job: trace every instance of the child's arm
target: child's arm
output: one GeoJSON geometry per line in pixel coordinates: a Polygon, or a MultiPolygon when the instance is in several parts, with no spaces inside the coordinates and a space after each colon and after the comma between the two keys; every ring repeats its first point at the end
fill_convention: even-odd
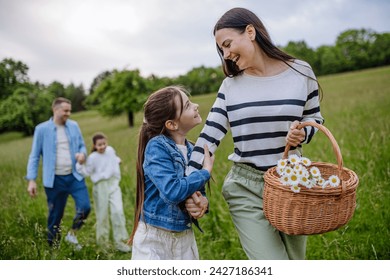
{"type": "MultiPolygon", "coordinates": [[[[193,218],[198,219],[202,217],[206,212],[208,208],[208,201],[207,197],[202,195],[201,191],[196,191],[192,196],[187,199],[185,205],[187,210],[191,215],[193,218]]],[[[207,145],[205,143],[204,148],[204,152],[205,152],[203,164],[203,168],[209,171],[211,176],[212,169],[214,162],[215,157],[214,155],[210,156],[209,150],[207,145]]]]}
{"type": "Polygon", "coordinates": [[[78,159],[78,161],[76,163],[76,171],[82,175],[83,177],[87,177],[91,175],[93,172],[93,167],[91,164],[91,160],[88,158],[86,162],[84,162],[86,161],[81,159],[83,158],[76,155],[76,159],[78,159]]]}

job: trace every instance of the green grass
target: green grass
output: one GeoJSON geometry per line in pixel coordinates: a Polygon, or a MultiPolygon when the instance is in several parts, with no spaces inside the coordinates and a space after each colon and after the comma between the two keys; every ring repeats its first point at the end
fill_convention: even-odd
{"type": "MultiPolygon", "coordinates": [[[[357,193],[357,208],[351,221],[345,226],[335,231],[319,235],[310,236],[308,240],[307,259],[382,260],[390,260],[390,145],[389,141],[390,129],[390,67],[385,67],[349,73],[320,77],[320,82],[323,89],[322,113],[326,120],[325,125],[332,133],[340,146],[345,167],[353,170],[358,174],[360,181],[357,193]]],[[[85,245],[83,250],[75,253],[64,241],[59,250],[50,251],[46,244],[46,225],[47,207],[43,188],[39,187],[38,197],[32,200],[26,191],[27,183],[24,179],[32,138],[23,138],[19,133],[0,135],[0,259],[6,260],[83,259],[110,259],[114,260],[129,259],[131,255],[117,252],[112,248],[103,251],[95,245],[95,216],[93,211],[79,235],[79,241],[85,245]]],[[[201,259],[214,260],[233,259],[246,259],[231,220],[227,206],[221,195],[221,185],[231,165],[227,158],[232,151],[232,141],[228,134],[217,151],[213,175],[215,181],[211,185],[211,192],[209,196],[210,212],[200,223],[206,233],[202,234],[195,230],[201,259]]],[[[102,131],[108,136],[109,142],[117,151],[123,162],[121,185],[128,231],[131,232],[135,195],[135,168],[138,128],[142,120],[141,113],[136,114],[135,128],[128,128],[125,116],[111,119],[101,117],[95,110],[71,115],[80,124],[88,149],[91,148],[91,135],[97,131],[102,131]]],[[[318,133],[310,145],[304,147],[305,155],[313,160],[335,163],[336,159],[329,141],[323,134],[318,133]]],[[[191,98],[200,105],[201,113],[204,121],[215,97],[215,93],[191,98]]],[[[69,229],[74,212],[73,200],[69,198],[63,222],[63,227],[65,232],[69,229]]],[[[187,137],[194,141],[203,126],[197,126],[187,137]]],[[[91,195],[92,184],[88,178],[87,183],[91,195]]]]}

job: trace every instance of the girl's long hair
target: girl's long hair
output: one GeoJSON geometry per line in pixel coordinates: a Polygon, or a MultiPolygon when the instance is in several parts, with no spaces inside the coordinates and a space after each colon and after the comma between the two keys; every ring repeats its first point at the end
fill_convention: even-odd
{"type": "Polygon", "coordinates": [[[147,143],[154,137],[161,134],[169,136],[169,132],[165,126],[166,121],[171,120],[175,120],[181,116],[183,108],[183,102],[181,92],[188,94],[184,88],[180,86],[169,86],[156,91],[150,95],[144,106],[144,120],[139,132],[139,138],[137,159],[136,166],[136,198],[134,220],[134,226],[128,243],[132,244],[137,227],[142,214],[144,199],[144,193],[145,189],[143,163],[144,161],[144,154],[147,143]],[[179,116],[176,112],[180,112],[179,116]],[[177,102],[177,97],[180,102],[177,102]]]}

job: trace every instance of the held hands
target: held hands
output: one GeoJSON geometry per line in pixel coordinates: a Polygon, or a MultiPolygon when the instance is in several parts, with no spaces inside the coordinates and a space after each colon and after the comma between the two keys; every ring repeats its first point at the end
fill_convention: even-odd
{"type": "Polygon", "coordinates": [[[197,191],[190,197],[186,200],[185,205],[185,206],[187,210],[193,218],[198,219],[203,217],[208,207],[208,199],[201,194],[201,192],[197,191]]]}
{"type": "Polygon", "coordinates": [[[295,147],[299,145],[305,138],[305,132],[303,128],[301,129],[297,129],[298,124],[299,126],[299,121],[295,121],[291,124],[290,129],[286,137],[286,142],[291,146],[295,147]]]}
{"type": "Polygon", "coordinates": [[[75,156],[76,159],[79,164],[81,164],[85,163],[86,157],[85,159],[85,155],[82,153],[76,153],[75,156]]]}

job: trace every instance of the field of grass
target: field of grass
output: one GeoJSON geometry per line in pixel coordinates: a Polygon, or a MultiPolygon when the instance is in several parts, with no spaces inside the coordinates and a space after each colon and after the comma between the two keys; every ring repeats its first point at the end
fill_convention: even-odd
{"type": "MultiPolygon", "coordinates": [[[[340,147],[345,167],[353,170],[358,174],[360,181],[357,193],[357,208],[351,221],[345,226],[335,231],[319,235],[310,236],[308,240],[307,259],[316,260],[390,260],[390,254],[390,99],[390,67],[385,67],[356,72],[320,77],[320,81],[324,94],[321,105],[326,127],[332,132],[340,147]]],[[[102,250],[95,245],[95,215],[93,210],[79,236],[79,240],[84,246],[83,250],[75,252],[63,241],[59,250],[51,251],[46,244],[46,227],[47,207],[43,187],[38,188],[39,193],[37,199],[31,199],[26,191],[27,183],[24,179],[32,138],[22,138],[18,133],[0,134],[0,259],[7,260],[84,259],[88,260],[103,259],[121,260],[130,258],[130,254],[119,253],[112,248],[108,250],[102,250]]],[[[213,175],[215,182],[211,182],[211,194],[209,194],[210,213],[200,221],[204,235],[195,230],[201,259],[214,260],[246,260],[229,214],[228,208],[221,194],[222,183],[231,165],[227,158],[232,151],[232,141],[228,134],[217,151],[213,175]]],[[[134,128],[128,128],[125,116],[111,119],[101,117],[95,110],[72,115],[80,124],[88,149],[91,148],[91,135],[98,130],[104,132],[122,160],[122,179],[121,184],[128,230],[131,232],[135,197],[135,165],[138,128],[142,120],[142,113],[137,113],[134,128]]],[[[330,141],[319,132],[310,145],[304,148],[305,154],[312,160],[336,163],[330,141]]],[[[201,113],[205,120],[215,97],[215,93],[191,98],[200,105],[201,113]]],[[[74,212],[74,203],[70,197],[63,221],[63,231],[69,229],[74,212]]],[[[202,127],[198,126],[188,135],[190,140],[195,140],[202,127]]],[[[87,179],[88,187],[91,195],[92,183],[87,179]]]]}

